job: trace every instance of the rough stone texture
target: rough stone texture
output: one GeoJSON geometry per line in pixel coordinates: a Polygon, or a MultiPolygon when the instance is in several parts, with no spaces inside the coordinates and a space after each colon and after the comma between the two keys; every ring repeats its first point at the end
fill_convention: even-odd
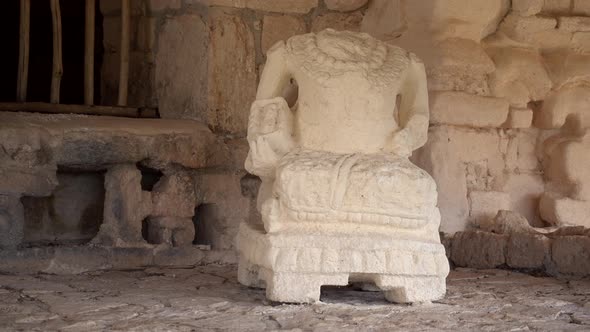
{"type": "Polygon", "coordinates": [[[324,0],[324,4],[325,3],[327,8],[331,10],[341,11],[345,12],[348,11],[352,11],[357,9],[365,5],[368,1],[369,0],[324,0]]]}
{"type": "Polygon", "coordinates": [[[469,193],[470,211],[470,217],[478,224],[494,218],[500,210],[506,210],[510,208],[510,195],[504,192],[482,191],[472,191],[469,193]]]}
{"type": "MultiPolygon", "coordinates": [[[[30,184],[34,190],[24,189],[20,191],[30,196],[48,196],[57,184],[55,178],[55,165],[84,170],[105,170],[110,164],[143,162],[156,167],[164,167],[173,162],[186,167],[195,168],[218,165],[226,158],[222,155],[217,141],[210,131],[201,123],[189,120],[137,119],[73,115],[45,115],[4,112],[0,114],[0,135],[10,135],[12,126],[19,126],[24,128],[19,137],[35,137],[40,127],[49,133],[50,151],[53,156],[50,162],[43,167],[42,178],[28,174],[35,173],[37,168],[21,168],[20,172],[30,180],[19,180],[22,186],[30,184]]],[[[23,144],[18,147],[23,151],[29,145],[23,144]]],[[[3,167],[1,172],[6,172],[3,167]]]]}
{"type": "Polygon", "coordinates": [[[590,268],[590,237],[586,236],[564,236],[555,238],[552,245],[552,261],[558,271],[565,274],[588,275],[590,268]]]}
{"type": "Polygon", "coordinates": [[[142,220],[150,214],[152,206],[151,197],[150,193],[141,190],[141,172],[133,165],[116,165],[109,169],[105,176],[105,189],[104,220],[97,235],[93,240],[93,243],[109,246],[122,247],[142,246],[145,242],[142,237],[142,220]]]}
{"type": "Polygon", "coordinates": [[[164,244],[175,247],[180,247],[191,246],[195,237],[195,228],[191,218],[167,217],[150,217],[147,222],[148,232],[148,237],[147,239],[150,244],[164,244]]]}
{"type": "Polygon", "coordinates": [[[569,87],[578,85],[587,86],[587,82],[590,81],[590,55],[582,53],[578,53],[566,50],[558,50],[556,51],[548,52],[544,55],[549,74],[554,84],[554,90],[563,90],[569,87]]]}
{"type": "Polygon", "coordinates": [[[246,0],[246,8],[264,11],[275,12],[304,14],[309,12],[314,8],[318,6],[318,0],[311,0],[285,1],[254,0],[246,0]]]}
{"type": "Polygon", "coordinates": [[[504,123],[503,127],[516,129],[521,128],[527,128],[531,127],[533,119],[533,110],[526,108],[517,108],[511,107],[509,111],[508,118],[506,122],[504,123]]]}
{"type": "Polygon", "coordinates": [[[487,268],[494,268],[502,265],[506,263],[505,254],[509,236],[505,235],[476,231],[467,231],[465,232],[459,232],[454,235],[453,240],[451,258],[454,264],[461,267],[471,267],[484,269],[487,268]]]}
{"type": "Polygon", "coordinates": [[[12,196],[0,194],[0,249],[5,248],[11,248],[21,244],[24,234],[24,216],[23,207],[18,196],[12,196]]]}
{"type": "Polygon", "coordinates": [[[590,127],[590,118],[585,110],[586,105],[590,102],[590,87],[580,86],[577,87],[566,88],[552,92],[544,102],[542,108],[535,117],[534,123],[536,127],[547,129],[562,127],[565,123],[567,117],[571,114],[577,115],[582,127],[590,127]]]}
{"type": "Polygon", "coordinates": [[[555,29],[557,25],[557,21],[555,18],[538,16],[532,16],[526,17],[520,16],[514,13],[511,13],[504,19],[500,25],[499,30],[504,33],[509,37],[516,41],[523,42],[529,41],[530,36],[538,33],[550,30],[555,29]]]}
{"type": "Polygon", "coordinates": [[[360,30],[369,34],[381,40],[390,40],[401,35],[401,34],[406,27],[406,23],[403,14],[403,8],[401,0],[371,0],[363,18],[360,30]]]}
{"type": "Polygon", "coordinates": [[[498,177],[493,189],[508,193],[510,196],[510,205],[509,209],[518,213],[526,217],[530,224],[539,227],[545,226],[544,222],[540,219],[539,212],[539,202],[542,195],[545,190],[545,184],[542,176],[536,172],[521,172],[517,173],[509,173],[500,179],[498,177]]]}
{"type": "Polygon", "coordinates": [[[189,173],[185,171],[171,171],[169,175],[164,175],[153,188],[151,193],[152,201],[152,210],[150,215],[155,216],[166,216],[190,218],[194,215],[194,210],[197,202],[193,179],[189,173]]]}
{"type": "Polygon", "coordinates": [[[542,269],[550,259],[551,247],[551,240],[543,235],[538,235],[523,233],[514,233],[510,235],[507,243],[506,252],[506,264],[510,267],[515,268],[538,269],[542,269]]]}
{"type": "Polygon", "coordinates": [[[558,226],[575,225],[585,226],[590,228],[590,220],[588,217],[590,214],[590,202],[577,200],[566,197],[562,197],[551,193],[546,193],[541,198],[539,204],[540,216],[549,224],[558,226]]]}
{"type": "Polygon", "coordinates": [[[524,234],[534,233],[533,228],[529,224],[527,219],[523,216],[515,212],[507,210],[500,210],[494,218],[485,220],[479,224],[479,228],[485,231],[491,232],[499,234],[509,234],[526,233],[524,234]]]}
{"type": "Polygon", "coordinates": [[[363,15],[358,12],[352,13],[327,13],[316,16],[312,19],[311,32],[319,32],[325,29],[330,28],[341,31],[343,30],[352,31],[359,31],[363,17],[363,15]]]}
{"type": "Polygon", "coordinates": [[[207,80],[208,58],[208,32],[207,25],[199,15],[183,15],[172,19],[165,20],[158,38],[158,44],[155,59],[155,83],[160,115],[165,118],[177,119],[182,118],[207,120],[207,80]]]}
{"type": "Polygon", "coordinates": [[[23,242],[29,244],[54,244],[84,241],[88,241],[96,235],[99,227],[103,220],[103,206],[105,194],[104,187],[104,176],[100,173],[81,172],[65,173],[61,172],[57,174],[59,184],[51,195],[47,197],[23,197],[22,201],[25,209],[25,236],[23,242]]]}
{"type": "MultiPolygon", "coordinates": [[[[207,122],[210,128],[217,132],[227,132],[244,135],[247,128],[248,111],[246,105],[252,101],[256,93],[256,78],[254,39],[253,35],[245,21],[239,16],[227,14],[220,10],[209,10],[209,27],[210,31],[209,44],[209,59],[216,59],[209,62],[208,73],[208,107],[207,122]]],[[[285,2],[272,2],[278,4],[285,2]]]]}
{"type": "Polygon", "coordinates": [[[512,0],[512,10],[518,12],[522,16],[531,16],[540,13],[543,8],[544,0],[512,0]]]}
{"type": "Polygon", "coordinates": [[[586,32],[590,31],[590,17],[558,17],[558,28],[565,31],[570,32],[586,32]]]}
{"type": "Polygon", "coordinates": [[[298,17],[288,16],[276,16],[266,15],[263,19],[263,28],[261,40],[261,49],[263,54],[266,54],[267,50],[277,42],[283,40],[285,40],[294,35],[306,33],[306,26],[304,20],[298,17]]]}
{"type": "Polygon", "coordinates": [[[493,98],[476,96],[460,92],[447,92],[431,92],[429,96],[430,108],[431,116],[429,121],[433,124],[446,124],[459,126],[482,127],[498,127],[505,123],[508,117],[509,105],[505,100],[493,98]]]}
{"type": "Polygon", "coordinates": [[[573,0],[573,14],[577,15],[581,15],[590,16],[590,3],[584,0],[573,0]]]}

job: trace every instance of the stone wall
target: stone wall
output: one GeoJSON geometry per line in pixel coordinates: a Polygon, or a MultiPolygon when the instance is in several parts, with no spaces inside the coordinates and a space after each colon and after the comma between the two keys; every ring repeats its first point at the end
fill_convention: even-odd
{"type": "MultiPolygon", "coordinates": [[[[258,78],[265,61],[265,51],[277,41],[297,34],[331,28],[366,32],[415,53],[426,63],[430,89],[431,125],[428,144],[414,154],[413,160],[432,174],[438,185],[442,217],[441,232],[455,233],[492,217],[501,209],[519,212],[534,226],[547,226],[539,213],[539,201],[546,191],[553,190],[552,181],[545,175],[547,167],[546,139],[556,134],[570,112],[583,118],[584,107],[589,95],[590,54],[590,2],[582,0],[290,0],[133,0],[133,31],[130,96],[132,103],[158,107],[162,118],[199,120],[204,123],[221,140],[230,156],[225,166],[204,171],[197,187],[208,206],[206,215],[216,223],[208,226],[214,248],[230,249],[239,221],[253,217],[256,183],[244,172],[243,163],[248,149],[245,139],[250,104],[254,100],[258,78]]],[[[118,0],[101,0],[101,9],[105,17],[105,62],[103,68],[103,95],[106,100],[114,98],[116,89],[118,0]]]]}

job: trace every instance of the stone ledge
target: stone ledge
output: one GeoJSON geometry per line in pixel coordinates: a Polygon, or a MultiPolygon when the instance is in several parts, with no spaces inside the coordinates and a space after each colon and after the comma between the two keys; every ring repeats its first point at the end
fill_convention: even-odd
{"type": "Polygon", "coordinates": [[[235,264],[237,260],[236,254],[232,251],[211,251],[199,245],[181,248],[159,247],[131,248],[118,248],[95,246],[66,246],[26,248],[11,250],[0,250],[0,273],[13,274],[47,273],[52,274],[78,274],[91,271],[110,270],[124,270],[137,269],[151,266],[164,267],[179,267],[194,266],[206,264],[235,264]]]}

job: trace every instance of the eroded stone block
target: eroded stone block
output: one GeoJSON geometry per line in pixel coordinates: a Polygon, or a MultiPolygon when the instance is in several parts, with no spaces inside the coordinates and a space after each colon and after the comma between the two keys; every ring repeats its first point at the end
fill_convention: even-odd
{"type": "Polygon", "coordinates": [[[105,189],[104,220],[97,235],[92,242],[101,245],[119,247],[125,247],[142,246],[146,244],[142,237],[142,220],[150,214],[152,207],[151,193],[141,190],[141,172],[133,165],[117,165],[110,168],[105,175],[105,189]]]}
{"type": "Polygon", "coordinates": [[[544,0],[512,0],[512,10],[518,12],[522,16],[530,16],[538,14],[542,9],[544,4],[544,0]]]}
{"type": "Polygon", "coordinates": [[[261,43],[261,49],[263,54],[266,54],[266,51],[277,42],[298,34],[302,34],[306,32],[306,28],[305,23],[302,18],[291,16],[277,16],[265,15],[263,19],[263,27],[261,43]]]}
{"type": "Polygon", "coordinates": [[[506,256],[506,248],[509,236],[505,235],[476,231],[468,231],[464,232],[459,232],[454,235],[453,239],[451,259],[455,265],[462,267],[483,268],[495,268],[506,263],[505,254],[506,256]]]}
{"type": "Polygon", "coordinates": [[[479,223],[479,228],[485,231],[500,234],[507,234],[507,235],[519,233],[529,234],[534,232],[527,219],[523,216],[516,212],[507,210],[500,210],[493,219],[488,219],[479,223]]]}
{"type": "Polygon", "coordinates": [[[21,244],[24,234],[24,214],[23,207],[20,201],[20,197],[13,195],[6,195],[0,194],[0,248],[12,248],[21,244]]]}
{"type": "Polygon", "coordinates": [[[551,258],[551,239],[543,235],[538,235],[523,233],[514,233],[510,235],[507,243],[506,252],[506,264],[513,268],[542,269],[551,258]]]}
{"type": "Polygon", "coordinates": [[[528,128],[531,126],[533,119],[533,110],[526,108],[519,108],[511,107],[509,112],[507,120],[503,127],[516,129],[519,128],[528,128]]]}
{"type": "Polygon", "coordinates": [[[191,218],[194,214],[195,205],[197,201],[195,192],[193,179],[189,173],[184,171],[171,171],[170,174],[164,175],[156,184],[151,192],[152,202],[152,210],[150,215],[155,216],[165,216],[191,218]]]}
{"type": "Polygon", "coordinates": [[[369,0],[324,0],[325,3],[327,8],[331,10],[342,11],[342,12],[351,11],[355,10],[365,5],[368,1],[369,0]]]}
{"type": "Polygon", "coordinates": [[[195,238],[195,228],[191,218],[167,217],[150,217],[148,220],[148,242],[154,244],[164,244],[175,247],[190,246],[195,238]]]}
{"type": "Polygon", "coordinates": [[[553,225],[561,226],[568,225],[580,225],[590,228],[590,202],[577,200],[566,197],[561,197],[550,193],[546,193],[541,198],[539,205],[539,209],[542,219],[553,225]]]}
{"type": "Polygon", "coordinates": [[[327,13],[320,15],[316,16],[312,19],[311,32],[318,32],[323,30],[329,28],[337,30],[359,31],[363,17],[362,13],[356,12],[351,13],[327,13]]]}
{"type": "Polygon", "coordinates": [[[590,127],[590,116],[587,115],[585,109],[590,102],[590,88],[583,86],[577,86],[569,88],[564,88],[553,92],[544,100],[542,108],[535,117],[534,122],[536,127],[546,129],[559,128],[564,125],[568,115],[575,114],[581,123],[581,127],[590,127]]]}
{"type": "Polygon", "coordinates": [[[504,192],[482,191],[472,191],[469,193],[470,211],[470,217],[478,224],[487,220],[494,218],[500,210],[506,210],[510,209],[510,195],[504,192]]]}
{"type": "Polygon", "coordinates": [[[500,25],[499,30],[503,32],[511,38],[517,41],[525,42],[529,35],[540,32],[554,29],[557,25],[557,19],[549,17],[533,16],[524,17],[514,13],[511,13],[504,19],[500,25]]]}
{"type": "Polygon", "coordinates": [[[552,260],[558,272],[564,274],[569,274],[585,276],[590,274],[590,237],[586,236],[561,236],[553,239],[552,250],[552,260]]]}
{"type": "Polygon", "coordinates": [[[461,126],[480,127],[499,127],[506,122],[508,116],[509,106],[505,100],[493,98],[476,96],[460,92],[430,92],[430,108],[431,116],[430,121],[434,124],[445,124],[461,126]]]}

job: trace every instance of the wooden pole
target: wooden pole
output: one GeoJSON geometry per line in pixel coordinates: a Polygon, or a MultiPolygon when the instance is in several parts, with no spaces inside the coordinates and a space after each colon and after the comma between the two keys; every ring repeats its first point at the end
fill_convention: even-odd
{"type": "Polygon", "coordinates": [[[51,103],[59,103],[61,78],[63,73],[62,54],[62,36],[61,17],[59,0],[50,0],[50,4],[52,16],[53,30],[53,68],[50,99],[51,103]]]}
{"type": "Polygon", "coordinates": [[[130,11],[129,0],[121,0],[121,36],[120,59],[120,75],[119,80],[118,103],[119,106],[127,106],[128,92],[129,64],[129,55],[130,33],[130,11]]]}
{"type": "Polygon", "coordinates": [[[30,21],[30,0],[20,0],[20,17],[19,40],[19,61],[18,68],[17,91],[17,101],[23,102],[26,101],[28,78],[29,51],[30,21]]]}
{"type": "Polygon", "coordinates": [[[86,0],[85,23],[85,56],[84,85],[84,99],[86,105],[92,105],[94,102],[94,55],[95,31],[95,0],[86,0]]]}

